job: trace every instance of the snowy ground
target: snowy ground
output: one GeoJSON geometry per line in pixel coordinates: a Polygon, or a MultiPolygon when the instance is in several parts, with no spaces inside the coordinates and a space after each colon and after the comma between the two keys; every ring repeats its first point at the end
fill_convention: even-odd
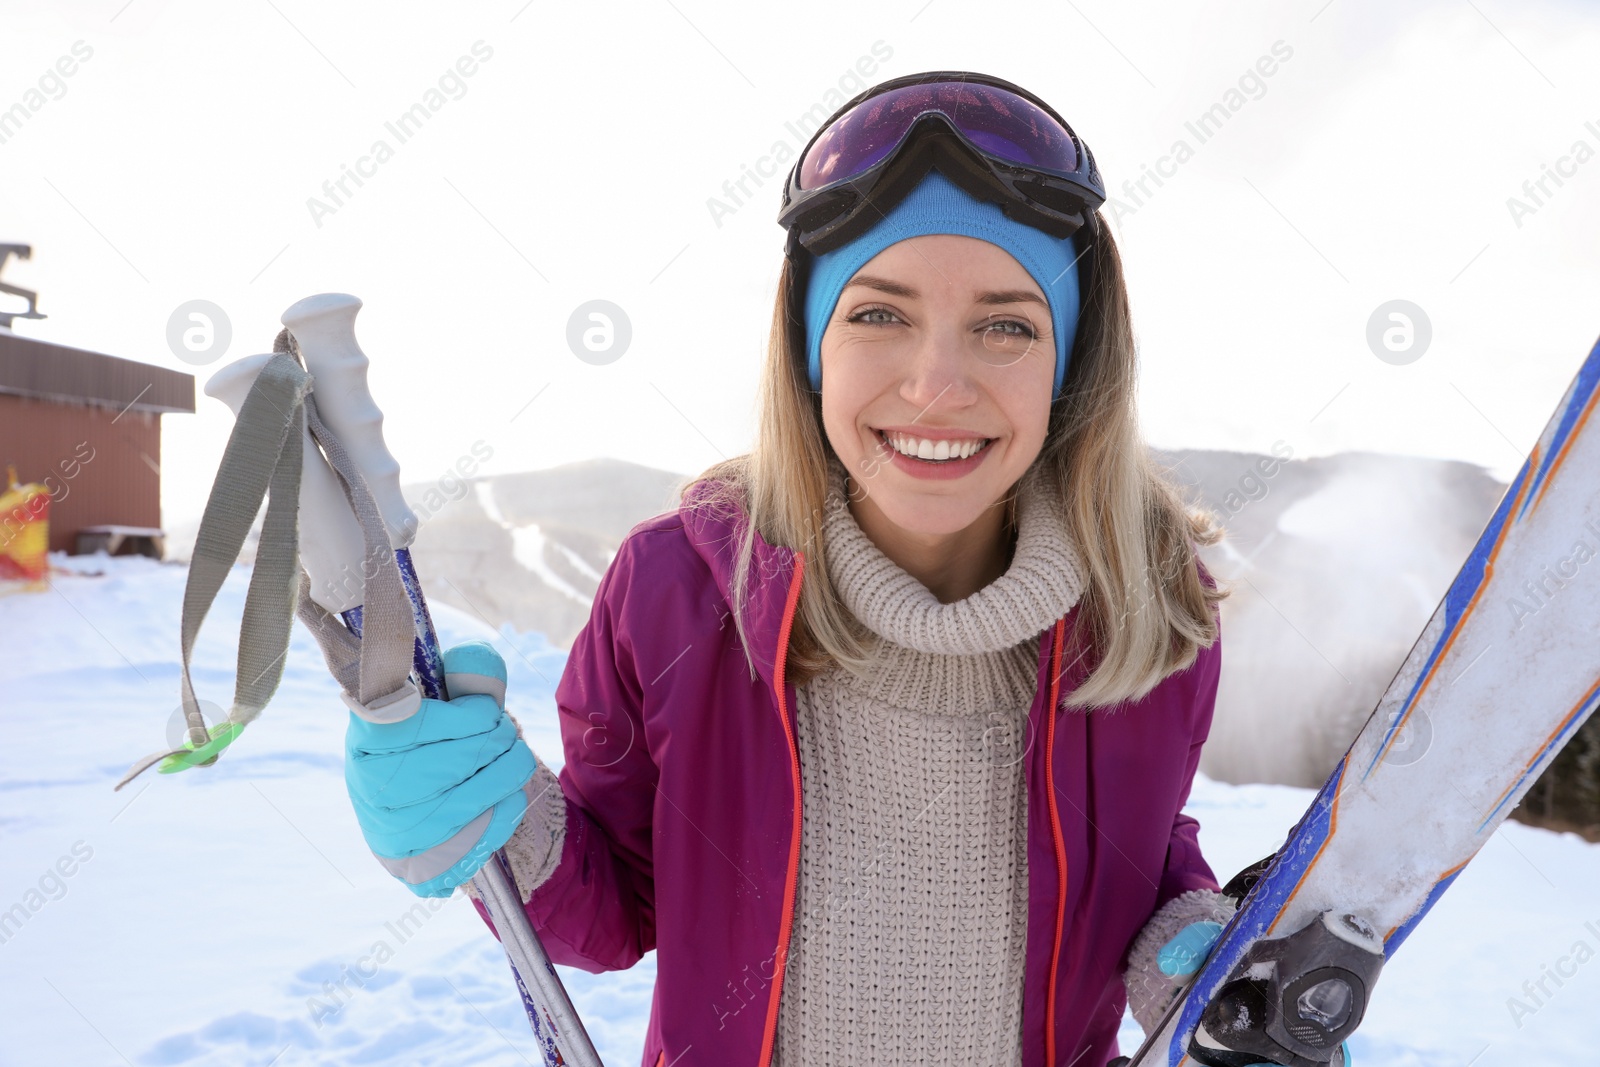
{"type": "MultiPolygon", "coordinates": [[[[280,697],[215,767],[165,777],[151,772],[118,794],[110,788],[136,758],[161,747],[178,703],[177,622],[185,570],[142,560],[101,560],[104,576],[58,576],[47,591],[0,596],[0,646],[6,651],[0,713],[0,1065],[526,1064],[538,1064],[500,949],[465,899],[421,905],[371,860],[345,798],[340,759],[345,713],[311,640],[297,627],[280,697]]],[[[1509,823],[1481,853],[1384,973],[1376,1002],[1353,1045],[1357,1065],[1515,1065],[1593,1063],[1600,1022],[1600,847],[1509,823]]],[[[1275,848],[1311,796],[1306,790],[1272,786],[1232,787],[1201,780],[1191,804],[1208,858],[1223,877],[1275,848]]],[[[434,613],[445,641],[497,637],[512,672],[512,705],[540,756],[560,760],[552,694],[565,655],[536,635],[497,634],[470,616],[439,605],[434,613]]],[[[650,960],[629,972],[598,977],[563,969],[564,978],[607,1063],[623,1067],[639,1060],[653,979],[650,960]]],[[[235,571],[200,638],[194,679],[201,697],[226,705],[246,571],[235,571]]],[[[1124,1030],[1124,1052],[1139,1038],[1130,1020],[1124,1030]]]]}

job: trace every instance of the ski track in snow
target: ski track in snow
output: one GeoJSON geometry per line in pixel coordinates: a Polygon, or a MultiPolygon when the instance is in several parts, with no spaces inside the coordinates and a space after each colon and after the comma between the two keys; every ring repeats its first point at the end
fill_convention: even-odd
{"type": "MultiPolygon", "coordinates": [[[[545,584],[583,605],[588,606],[592,601],[551,568],[543,555],[549,542],[536,522],[517,526],[505,518],[494,499],[492,485],[485,480],[475,483],[477,501],[490,519],[507,531],[512,538],[513,557],[519,564],[539,577],[545,584]]],[[[564,545],[557,543],[555,547],[582,572],[593,576],[598,585],[600,578],[584,561],[564,545]]]]}
{"type": "MultiPolygon", "coordinates": [[[[104,575],[58,575],[45,591],[0,596],[0,632],[8,652],[0,724],[0,1065],[94,1065],[539,1064],[502,952],[464,897],[420,902],[384,873],[367,851],[344,794],[341,751],[346,713],[312,640],[297,625],[278,697],[215,766],[166,777],[151,771],[117,794],[110,788],[134,760],[162,746],[178,706],[177,622],[186,570],[141,559],[55,559],[58,565],[104,575]]],[[[1507,823],[1386,969],[1352,1052],[1361,1066],[1590,1063],[1600,1035],[1600,849],[1576,839],[1507,823]]],[[[1190,800],[1207,857],[1223,879],[1278,846],[1313,791],[1274,786],[1227,787],[1201,778],[1190,800]]],[[[562,756],[552,693],[566,655],[536,634],[495,633],[469,615],[435,603],[434,617],[446,644],[477,637],[493,640],[508,662],[511,705],[536,753],[558,767],[562,756]]],[[[629,972],[595,975],[561,967],[562,975],[606,1063],[619,1067],[639,1062],[654,977],[653,955],[629,972]]],[[[193,672],[200,698],[225,707],[231,694],[234,644],[248,573],[240,566],[230,577],[199,636],[193,672]]],[[[1122,1050],[1130,1053],[1141,1035],[1125,1017],[1122,1050]]]]}

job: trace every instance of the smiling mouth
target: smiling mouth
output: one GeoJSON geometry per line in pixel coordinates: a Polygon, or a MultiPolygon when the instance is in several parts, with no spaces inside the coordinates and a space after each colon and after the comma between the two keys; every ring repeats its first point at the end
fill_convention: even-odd
{"type": "Polygon", "coordinates": [[[889,434],[882,430],[874,428],[874,432],[884,446],[908,458],[935,464],[968,459],[984,451],[996,439],[990,438],[947,440],[935,438],[921,438],[905,434],[889,434]]]}

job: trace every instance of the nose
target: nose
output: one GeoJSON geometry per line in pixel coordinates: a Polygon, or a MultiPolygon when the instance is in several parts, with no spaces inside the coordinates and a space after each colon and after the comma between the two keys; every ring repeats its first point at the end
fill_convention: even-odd
{"type": "Polygon", "coordinates": [[[930,410],[937,403],[941,409],[957,409],[969,406],[977,400],[978,389],[973,377],[975,370],[973,355],[966,349],[962,327],[953,325],[937,325],[921,332],[908,352],[900,388],[901,397],[920,411],[930,410]]]}

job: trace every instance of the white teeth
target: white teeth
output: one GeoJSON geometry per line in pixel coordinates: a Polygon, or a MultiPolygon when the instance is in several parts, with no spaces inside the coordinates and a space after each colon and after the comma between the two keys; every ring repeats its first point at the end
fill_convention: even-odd
{"type": "Polygon", "coordinates": [[[977,452],[987,443],[987,439],[963,439],[958,441],[925,439],[903,434],[885,434],[886,438],[895,449],[903,454],[926,460],[964,459],[977,452]]]}

